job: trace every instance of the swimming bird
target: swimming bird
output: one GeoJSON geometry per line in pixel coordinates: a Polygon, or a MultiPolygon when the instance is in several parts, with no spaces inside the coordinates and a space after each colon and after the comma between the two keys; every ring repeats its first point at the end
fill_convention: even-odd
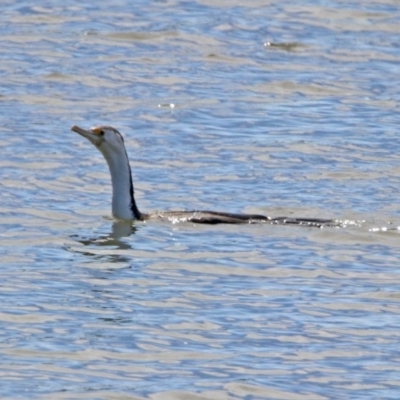
{"type": "Polygon", "coordinates": [[[107,162],[111,176],[112,188],[112,213],[115,218],[123,220],[134,220],[143,221],[157,219],[164,220],[168,220],[172,222],[187,222],[213,224],[223,223],[236,224],[248,223],[291,224],[304,225],[318,227],[338,225],[336,221],[328,219],[304,218],[270,217],[257,214],[241,214],[212,211],[159,211],[147,214],[140,212],[137,206],[134,195],[134,189],[129,161],[125,146],[123,137],[118,130],[110,126],[99,126],[86,130],[75,125],[70,129],[79,134],[90,141],[102,154],[107,162]]]}

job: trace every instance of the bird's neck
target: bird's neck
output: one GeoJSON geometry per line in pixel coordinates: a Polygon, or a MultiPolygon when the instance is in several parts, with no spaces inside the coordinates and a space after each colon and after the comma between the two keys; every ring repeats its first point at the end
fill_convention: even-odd
{"type": "Polygon", "coordinates": [[[112,195],[112,213],[114,217],[125,220],[130,220],[141,219],[141,214],[138,209],[134,197],[134,190],[128,156],[127,155],[125,150],[122,154],[104,154],[110,170],[113,194],[112,195]]]}

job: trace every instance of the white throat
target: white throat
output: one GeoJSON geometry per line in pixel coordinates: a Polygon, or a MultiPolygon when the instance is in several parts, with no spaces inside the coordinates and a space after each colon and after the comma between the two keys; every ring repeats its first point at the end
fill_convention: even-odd
{"type": "Polygon", "coordinates": [[[117,153],[109,151],[101,145],[99,149],[104,156],[108,164],[110,172],[112,184],[112,213],[114,217],[126,220],[131,220],[140,219],[140,213],[136,205],[134,198],[134,193],[128,156],[124,148],[123,151],[117,153]]]}

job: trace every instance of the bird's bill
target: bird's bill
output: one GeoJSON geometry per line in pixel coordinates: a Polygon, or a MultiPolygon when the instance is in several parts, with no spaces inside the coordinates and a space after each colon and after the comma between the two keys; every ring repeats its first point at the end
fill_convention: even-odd
{"type": "Polygon", "coordinates": [[[95,128],[90,130],[86,130],[75,125],[70,129],[73,131],[79,134],[84,137],[90,141],[95,145],[98,146],[102,143],[103,139],[100,135],[100,131],[95,128]]]}

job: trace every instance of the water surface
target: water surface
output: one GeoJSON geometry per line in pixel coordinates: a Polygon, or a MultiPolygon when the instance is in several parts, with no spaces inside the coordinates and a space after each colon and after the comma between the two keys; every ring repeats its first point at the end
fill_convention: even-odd
{"type": "Polygon", "coordinates": [[[398,66],[400,61],[400,14],[398,2],[345,2],[193,1],[115,2],[111,5],[45,1],[38,4],[11,0],[3,3],[0,24],[2,56],[0,171],[1,338],[0,398],[105,399],[280,399],[398,399],[400,358],[398,347],[400,327],[399,214],[398,66]],[[110,186],[107,165],[91,144],[69,130],[75,124],[85,127],[103,123],[115,126],[124,134],[133,172],[138,205],[141,210],[201,209],[365,221],[339,229],[262,225],[240,226],[205,226],[156,222],[125,224],[115,222],[110,215],[110,186]]]}

